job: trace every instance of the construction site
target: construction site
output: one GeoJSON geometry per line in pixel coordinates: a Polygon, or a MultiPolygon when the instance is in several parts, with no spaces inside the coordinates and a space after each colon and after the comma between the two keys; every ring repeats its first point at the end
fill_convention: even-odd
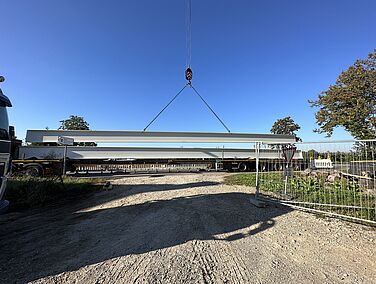
{"type": "MultiPolygon", "coordinates": [[[[183,71],[185,82],[181,89],[151,114],[142,114],[148,118],[144,128],[139,130],[92,130],[87,127],[66,128],[63,121],[58,129],[21,127],[26,133],[19,133],[6,111],[17,109],[11,94],[4,94],[0,88],[0,187],[0,283],[376,283],[376,136],[336,140],[303,141],[294,131],[282,130],[258,133],[233,131],[196,86],[192,63],[192,0],[185,0],[186,65],[183,71]],[[187,90],[193,96],[224,131],[160,131],[150,130],[187,90]]],[[[371,135],[374,117],[371,113],[371,135]]],[[[0,76],[0,83],[4,83],[4,77],[0,76]]]]}

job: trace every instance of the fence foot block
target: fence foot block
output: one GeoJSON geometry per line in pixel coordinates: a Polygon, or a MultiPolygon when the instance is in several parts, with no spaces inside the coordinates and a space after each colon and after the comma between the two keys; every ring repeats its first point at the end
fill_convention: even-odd
{"type": "Polygon", "coordinates": [[[267,207],[267,203],[263,201],[259,200],[255,198],[250,198],[250,203],[255,206],[261,208],[263,208],[267,207]]]}

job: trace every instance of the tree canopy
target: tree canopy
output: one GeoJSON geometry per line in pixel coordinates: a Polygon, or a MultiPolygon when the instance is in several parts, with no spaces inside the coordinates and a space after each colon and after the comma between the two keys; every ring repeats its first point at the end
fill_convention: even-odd
{"type": "Polygon", "coordinates": [[[376,138],[376,49],[369,54],[367,59],[358,60],[345,71],[341,73],[337,79],[335,84],[330,86],[327,90],[322,92],[315,101],[309,101],[311,107],[315,107],[319,108],[315,115],[319,128],[313,131],[320,133],[327,133],[327,136],[331,136],[335,127],[341,126],[346,130],[354,137],[358,139],[371,139],[376,138]]]}
{"type": "Polygon", "coordinates": [[[62,130],[90,130],[89,125],[85,120],[83,117],[72,115],[70,115],[68,119],[59,121],[61,124],[59,128],[57,129],[62,130]]]}
{"type": "Polygon", "coordinates": [[[279,134],[292,135],[296,137],[297,141],[301,140],[296,134],[295,132],[299,130],[301,127],[289,116],[281,119],[277,119],[272,126],[270,132],[274,134],[279,134]]]}
{"type": "MultiPolygon", "coordinates": [[[[88,122],[86,122],[84,118],[79,116],[71,115],[70,115],[68,119],[62,120],[60,121],[61,125],[58,129],[61,130],[90,130],[88,122]]],[[[97,146],[97,144],[93,142],[83,142],[81,143],[74,143],[74,145],[79,146],[97,146]]]]}

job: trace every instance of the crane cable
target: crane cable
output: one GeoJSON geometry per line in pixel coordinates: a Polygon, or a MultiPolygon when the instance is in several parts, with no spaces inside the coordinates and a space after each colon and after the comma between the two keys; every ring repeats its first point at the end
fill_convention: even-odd
{"type": "Polygon", "coordinates": [[[187,86],[190,86],[196,94],[212,113],[224,127],[228,133],[231,133],[230,129],[226,125],[215,112],[206,101],[199,93],[192,84],[193,73],[191,67],[190,69],[191,63],[192,43],[191,26],[192,12],[191,14],[192,7],[191,0],[186,0],[187,5],[186,10],[187,11],[186,18],[186,39],[187,59],[186,64],[185,77],[188,82],[185,85],[169,102],[151,121],[144,129],[145,132],[149,126],[155,121],[172,102],[180,95],[187,86]]]}
{"type": "Polygon", "coordinates": [[[226,126],[226,125],[215,112],[205,100],[194,87],[191,83],[190,86],[202,101],[208,108],[219,121],[224,127],[227,131],[229,133],[231,133],[230,129],[226,126]]]}
{"type": "Polygon", "coordinates": [[[191,61],[192,40],[191,25],[191,18],[192,20],[191,14],[192,16],[191,9],[192,5],[191,4],[191,0],[186,0],[187,7],[186,8],[186,53],[187,51],[186,58],[186,64],[185,77],[189,84],[191,84],[191,81],[193,77],[193,73],[191,67],[190,69],[191,61]]]}
{"type": "Polygon", "coordinates": [[[144,131],[146,131],[149,126],[156,120],[169,105],[177,98],[188,85],[188,83],[176,94],[164,108],[154,117],[151,121],[143,130],[144,131]]]}
{"type": "Polygon", "coordinates": [[[191,0],[186,0],[187,5],[186,9],[187,13],[186,18],[186,36],[187,58],[187,62],[186,64],[187,68],[185,72],[185,76],[189,86],[191,87],[201,100],[208,108],[212,113],[219,121],[230,134],[230,130],[205,100],[193,86],[191,82],[193,77],[193,73],[191,68],[192,46],[192,27],[191,29],[192,23],[192,5],[191,0]]]}
{"type": "Polygon", "coordinates": [[[186,68],[190,68],[191,62],[192,40],[192,32],[191,25],[192,19],[191,14],[192,16],[191,10],[192,6],[191,4],[191,0],[187,0],[186,3],[187,3],[186,12],[186,49],[187,53],[186,64],[186,68]]]}

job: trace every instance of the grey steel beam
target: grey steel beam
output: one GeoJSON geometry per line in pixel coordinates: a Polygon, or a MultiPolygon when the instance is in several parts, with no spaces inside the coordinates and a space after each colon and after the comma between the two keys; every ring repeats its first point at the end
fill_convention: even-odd
{"type": "MultiPolygon", "coordinates": [[[[138,147],[89,147],[69,146],[67,149],[67,157],[71,159],[255,159],[255,149],[250,149],[204,148],[160,148],[138,147]]],[[[62,146],[25,146],[19,148],[19,159],[28,159],[32,158],[43,159],[63,159],[64,147],[62,146]]],[[[260,159],[282,159],[282,155],[281,151],[270,149],[260,149],[260,159]]],[[[299,150],[294,157],[296,159],[301,159],[302,155],[299,150]]]]}
{"type": "Polygon", "coordinates": [[[57,142],[58,137],[61,136],[73,138],[75,142],[117,143],[251,143],[255,142],[272,143],[296,143],[295,136],[287,135],[263,134],[239,133],[222,133],[200,132],[155,132],[133,131],[102,131],[80,130],[27,130],[26,142],[35,143],[46,143],[57,142]]]}

